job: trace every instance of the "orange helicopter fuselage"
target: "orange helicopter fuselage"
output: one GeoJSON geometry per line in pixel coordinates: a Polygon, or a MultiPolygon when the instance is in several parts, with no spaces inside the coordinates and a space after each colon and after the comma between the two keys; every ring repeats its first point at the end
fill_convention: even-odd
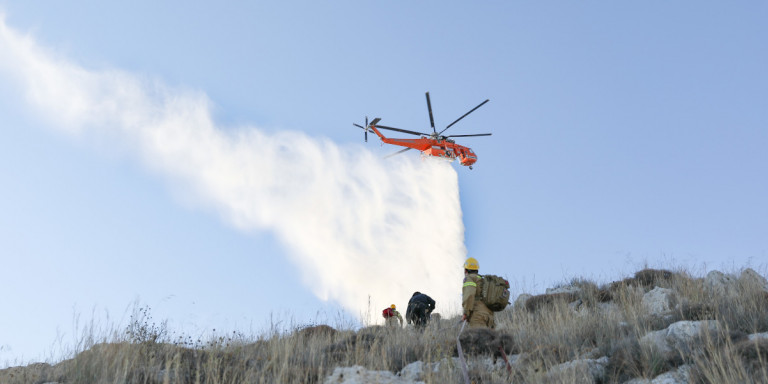
{"type": "Polygon", "coordinates": [[[442,158],[452,161],[458,159],[461,165],[466,166],[471,166],[477,161],[477,157],[471,148],[458,144],[448,139],[438,140],[423,136],[418,139],[403,139],[387,138],[372,124],[370,127],[380,138],[384,143],[411,148],[421,151],[423,155],[442,158]]]}

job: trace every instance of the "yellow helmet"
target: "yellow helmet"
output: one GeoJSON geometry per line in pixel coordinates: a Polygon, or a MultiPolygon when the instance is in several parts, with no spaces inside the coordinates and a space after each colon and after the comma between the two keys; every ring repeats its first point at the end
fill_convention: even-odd
{"type": "Polygon", "coordinates": [[[395,304],[391,304],[390,308],[392,309],[396,309],[396,308],[395,304]]]}
{"type": "Polygon", "coordinates": [[[479,265],[478,261],[475,258],[471,257],[469,258],[468,258],[464,264],[464,268],[468,270],[479,270],[479,265]]]}

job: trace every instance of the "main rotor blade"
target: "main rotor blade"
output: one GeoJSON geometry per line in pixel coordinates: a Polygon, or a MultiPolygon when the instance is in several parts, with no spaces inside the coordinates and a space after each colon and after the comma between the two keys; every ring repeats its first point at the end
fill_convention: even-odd
{"type": "Polygon", "coordinates": [[[458,135],[454,135],[444,136],[447,137],[463,137],[482,136],[490,136],[493,134],[489,133],[484,133],[486,134],[476,134],[458,135]]]}
{"type": "Polygon", "coordinates": [[[479,105],[472,109],[450,124],[444,129],[441,132],[440,130],[440,134],[465,117],[483,105],[489,101],[489,99],[486,99],[486,100],[479,104],[479,105]]]}
{"type": "Polygon", "coordinates": [[[428,108],[431,126],[433,130],[433,134],[434,133],[436,132],[431,105],[430,99],[429,92],[426,92],[426,97],[428,108]]]}
{"type": "Polygon", "coordinates": [[[376,125],[374,126],[379,129],[383,129],[395,131],[405,133],[416,135],[422,135],[429,136],[429,134],[418,132],[412,131],[396,128],[386,126],[376,125]]]}
{"type": "Polygon", "coordinates": [[[384,157],[384,159],[386,159],[390,157],[394,156],[409,150],[413,148],[408,147],[406,148],[404,148],[404,149],[391,154],[384,157]]]}

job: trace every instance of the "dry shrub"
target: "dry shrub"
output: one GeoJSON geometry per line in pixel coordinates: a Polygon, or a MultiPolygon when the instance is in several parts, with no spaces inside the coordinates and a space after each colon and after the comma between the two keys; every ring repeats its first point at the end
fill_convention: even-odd
{"type": "Polygon", "coordinates": [[[602,302],[608,301],[616,299],[620,296],[621,291],[625,291],[630,287],[638,287],[644,290],[648,290],[657,286],[665,288],[672,288],[677,281],[681,279],[685,280],[687,277],[683,274],[661,269],[644,269],[635,273],[633,277],[623,279],[619,281],[615,281],[600,289],[599,296],[602,302]]]}
{"type": "Polygon", "coordinates": [[[441,329],[428,327],[421,331],[410,328],[403,329],[374,326],[361,329],[360,331],[324,348],[323,352],[332,357],[339,366],[361,365],[369,369],[381,370],[398,371],[408,364],[415,361],[431,362],[450,356],[455,347],[457,334],[441,329]]]}
{"type": "Polygon", "coordinates": [[[517,311],[510,330],[521,353],[514,367],[513,382],[538,383],[548,383],[557,379],[548,372],[554,366],[577,359],[591,358],[595,359],[602,356],[601,346],[618,337],[621,332],[620,319],[616,316],[595,308],[584,307],[576,311],[563,302],[546,307],[533,314],[526,311],[517,311]]]}
{"type": "Polygon", "coordinates": [[[514,323],[517,311],[518,312],[525,309],[523,308],[516,308],[512,306],[508,306],[505,310],[495,313],[495,319],[496,329],[506,329],[514,327],[514,323]]]}
{"type": "Polygon", "coordinates": [[[538,373],[545,372],[553,366],[572,360],[574,357],[572,349],[560,344],[551,344],[547,345],[540,345],[533,349],[523,352],[520,356],[516,364],[529,373],[538,373]]]}
{"type": "Polygon", "coordinates": [[[623,382],[636,377],[641,377],[643,374],[643,369],[639,341],[635,338],[624,338],[619,340],[613,345],[609,354],[609,363],[606,368],[606,377],[609,382],[623,382]]]}
{"type": "Polygon", "coordinates": [[[614,298],[613,303],[615,306],[621,322],[626,323],[626,326],[636,331],[646,330],[647,326],[644,320],[648,318],[648,313],[647,309],[642,303],[644,293],[641,287],[630,286],[623,286],[612,293],[614,298]]]}
{"type": "Polygon", "coordinates": [[[680,320],[690,320],[694,321],[705,320],[715,320],[717,317],[717,307],[711,303],[689,303],[688,301],[684,301],[676,308],[676,313],[680,320]]]}
{"type": "MultiPolygon", "coordinates": [[[[463,352],[468,355],[488,355],[493,356],[494,360],[502,356],[502,350],[508,355],[515,353],[519,353],[520,349],[514,342],[512,335],[485,328],[475,328],[463,331],[459,339],[461,343],[463,352]]],[[[454,356],[458,356],[458,349],[454,347],[454,356]]]]}
{"type": "Polygon", "coordinates": [[[717,306],[718,318],[727,325],[728,328],[742,331],[748,333],[758,333],[768,331],[768,292],[758,287],[746,285],[748,286],[740,286],[737,295],[728,295],[716,298],[715,302],[717,306]]]}
{"type": "Polygon", "coordinates": [[[332,327],[325,325],[319,325],[315,326],[311,326],[300,329],[296,332],[296,336],[297,336],[303,339],[309,339],[321,337],[331,339],[337,335],[338,331],[332,327]]]}
{"type": "Polygon", "coordinates": [[[661,330],[665,329],[677,321],[682,320],[676,314],[668,315],[650,314],[639,319],[639,326],[641,326],[642,333],[661,330]]]}
{"type": "Polygon", "coordinates": [[[602,297],[601,299],[601,291],[595,282],[581,278],[572,280],[570,285],[579,289],[577,296],[578,300],[581,300],[581,304],[589,308],[595,308],[599,302],[604,302],[602,297]]]}
{"type": "Polygon", "coordinates": [[[63,381],[64,377],[57,374],[55,368],[49,364],[45,363],[35,363],[24,367],[11,367],[6,369],[0,370],[0,383],[15,384],[39,383],[63,381]]]}
{"type": "Polygon", "coordinates": [[[334,357],[338,360],[342,360],[347,357],[348,354],[354,352],[358,347],[365,348],[369,347],[375,340],[375,336],[370,334],[364,335],[356,334],[346,338],[346,339],[328,346],[323,351],[334,357]]]}
{"type": "Polygon", "coordinates": [[[715,342],[709,343],[703,347],[699,356],[694,359],[694,364],[691,374],[691,383],[763,383],[768,382],[768,340],[762,339],[748,340],[743,334],[731,333],[730,337],[719,343],[715,342]]]}
{"type": "Polygon", "coordinates": [[[338,357],[343,357],[358,350],[364,350],[372,348],[374,344],[381,343],[382,340],[393,333],[393,331],[385,327],[379,326],[373,326],[364,328],[340,341],[326,347],[325,351],[338,357]]]}
{"type": "MultiPolygon", "coordinates": [[[[515,313],[510,330],[522,352],[528,352],[542,348],[546,349],[558,344],[563,352],[557,356],[569,356],[573,359],[588,355],[592,358],[601,357],[591,355],[600,352],[602,346],[622,335],[621,318],[615,313],[597,308],[583,307],[576,311],[563,301],[541,309],[536,313],[530,313],[526,311],[519,311],[515,313]]],[[[561,363],[566,361],[557,361],[561,363]]]]}
{"type": "Polygon", "coordinates": [[[610,302],[614,300],[613,291],[608,287],[602,287],[598,290],[597,295],[597,301],[601,303],[603,303],[610,302]]]}
{"type": "Polygon", "coordinates": [[[606,372],[605,377],[607,382],[623,382],[636,377],[641,377],[649,379],[683,364],[683,357],[676,351],[666,353],[662,353],[652,348],[643,348],[636,337],[627,337],[614,342],[609,353],[609,362],[606,368],[606,372]]]}
{"type": "Polygon", "coordinates": [[[669,287],[671,280],[678,275],[677,274],[668,270],[660,269],[644,269],[635,273],[634,277],[634,281],[640,286],[647,289],[650,289],[656,286],[663,287],[669,287]]]}
{"type": "MultiPolygon", "coordinates": [[[[324,350],[329,346],[331,333],[326,327],[317,327],[311,331],[285,336],[274,335],[268,339],[249,343],[232,343],[222,344],[210,343],[206,346],[192,349],[169,344],[147,342],[138,344],[124,343],[99,344],[56,366],[60,382],[91,382],[150,383],[175,382],[186,383],[275,382],[298,383],[313,383],[321,381],[339,363],[346,364],[346,360],[333,361],[324,350]]],[[[371,333],[366,333],[352,339],[353,348],[349,355],[342,357],[354,359],[366,348],[377,341],[371,333]]]]}
{"type": "Polygon", "coordinates": [[[735,344],[735,352],[741,359],[747,371],[753,376],[758,376],[765,375],[766,367],[768,367],[768,339],[760,338],[753,340],[744,340],[735,344]]]}
{"type": "Polygon", "coordinates": [[[525,308],[530,312],[536,312],[544,308],[553,306],[559,303],[571,303],[579,298],[578,294],[569,292],[560,292],[562,293],[544,294],[538,295],[530,297],[525,303],[525,308]]]}
{"type": "Polygon", "coordinates": [[[683,298],[691,302],[708,302],[712,298],[710,293],[706,289],[704,283],[704,279],[700,278],[695,278],[683,271],[675,273],[675,277],[671,279],[669,288],[673,289],[678,297],[683,298]]]}
{"type": "Polygon", "coordinates": [[[463,351],[468,355],[489,354],[493,353],[489,346],[497,337],[497,333],[491,329],[485,328],[475,328],[473,329],[469,329],[465,331],[460,335],[459,340],[461,343],[463,351]]]}
{"type": "Polygon", "coordinates": [[[635,283],[634,278],[629,278],[617,282],[613,282],[601,290],[609,292],[613,302],[621,307],[624,312],[628,309],[635,309],[640,308],[642,297],[644,290],[635,283]]]}
{"type": "Polygon", "coordinates": [[[64,378],[69,382],[114,382],[137,383],[152,383],[162,381],[162,371],[167,369],[176,361],[185,363],[184,367],[178,367],[177,371],[189,371],[187,363],[194,364],[195,359],[187,349],[168,344],[149,342],[144,342],[137,344],[123,342],[121,343],[104,343],[95,345],[71,359],[62,362],[56,365],[57,374],[64,378]],[[188,353],[191,355],[183,359],[174,356],[188,353]]]}
{"type": "Polygon", "coordinates": [[[634,277],[630,278],[627,278],[609,283],[604,289],[608,291],[611,296],[615,296],[615,293],[620,290],[627,289],[625,288],[635,286],[637,285],[636,281],[634,277]]]}

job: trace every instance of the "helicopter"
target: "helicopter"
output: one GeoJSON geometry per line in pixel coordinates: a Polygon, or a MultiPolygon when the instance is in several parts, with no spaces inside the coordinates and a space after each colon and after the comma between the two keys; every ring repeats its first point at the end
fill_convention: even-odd
{"type": "Polygon", "coordinates": [[[386,126],[378,124],[381,118],[375,118],[369,123],[366,116],[365,126],[353,123],[353,125],[365,131],[365,139],[367,143],[368,132],[374,132],[384,143],[407,147],[386,157],[386,158],[414,149],[421,151],[423,156],[428,156],[445,159],[451,161],[458,159],[461,165],[466,166],[471,170],[473,165],[477,160],[477,155],[468,147],[458,144],[451,138],[460,137],[488,136],[492,133],[457,135],[442,135],[445,131],[468,115],[487,103],[490,99],[487,99],[448,125],[441,132],[436,131],[431,104],[429,92],[426,92],[426,98],[432,133],[424,133],[386,126]],[[394,131],[413,135],[422,136],[417,139],[386,138],[380,131],[381,129],[394,131]]]}

